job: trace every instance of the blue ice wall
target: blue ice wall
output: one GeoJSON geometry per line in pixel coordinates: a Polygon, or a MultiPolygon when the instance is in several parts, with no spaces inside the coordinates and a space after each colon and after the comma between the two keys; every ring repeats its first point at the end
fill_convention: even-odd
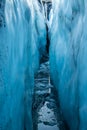
{"type": "MultiPolygon", "coordinates": [[[[34,83],[34,75],[38,68],[39,64],[39,45],[38,43],[39,35],[35,35],[36,31],[35,27],[35,23],[34,14],[35,14],[33,2],[32,0],[1,0],[0,3],[0,130],[24,130],[24,129],[28,130],[32,130],[32,115],[31,111],[32,105],[32,98],[34,83]]],[[[43,29],[45,32],[45,25],[43,29]]],[[[45,34],[44,37],[45,39],[45,34]]]]}
{"type": "Polygon", "coordinates": [[[54,84],[58,91],[58,97],[61,109],[63,113],[63,115],[70,129],[71,130],[87,130],[87,60],[86,62],[87,56],[87,1],[85,0],[59,0],[61,1],[54,0],[53,3],[53,13],[54,11],[52,24],[50,30],[51,45],[50,46],[50,62],[51,78],[54,84]]]}

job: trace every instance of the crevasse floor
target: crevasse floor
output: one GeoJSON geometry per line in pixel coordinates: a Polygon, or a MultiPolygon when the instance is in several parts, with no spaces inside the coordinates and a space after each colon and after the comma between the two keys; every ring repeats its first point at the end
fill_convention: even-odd
{"type": "Polygon", "coordinates": [[[36,76],[35,77],[35,89],[34,93],[33,108],[33,118],[34,126],[34,130],[65,130],[64,126],[62,125],[64,125],[62,119],[60,117],[60,113],[57,107],[56,97],[57,95],[56,96],[54,88],[50,83],[50,78],[49,74],[50,76],[49,67],[49,61],[45,61],[44,63],[41,63],[40,67],[36,76]]]}

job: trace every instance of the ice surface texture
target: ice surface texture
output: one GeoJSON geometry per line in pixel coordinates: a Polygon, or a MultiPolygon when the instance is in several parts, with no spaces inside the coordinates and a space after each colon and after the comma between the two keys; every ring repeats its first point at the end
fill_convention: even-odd
{"type": "MultiPolygon", "coordinates": [[[[37,17],[41,19],[41,25],[36,24],[35,21],[34,14],[35,16],[34,4],[33,0],[1,0],[0,3],[0,130],[24,130],[26,127],[26,130],[32,130],[32,118],[31,114],[32,102],[32,98],[34,82],[34,74],[37,70],[39,65],[39,48],[41,45],[39,46],[38,42],[43,36],[45,40],[45,36],[44,32],[46,32],[45,27],[45,23],[43,23],[43,21],[42,17],[37,14],[37,17]],[[40,26],[38,32],[42,34],[40,35],[36,35],[37,33],[36,27],[40,26]],[[5,22],[5,27],[4,25],[5,22]],[[43,34],[42,32],[43,29],[43,34]]],[[[43,47],[44,45],[45,47],[45,41],[44,43],[43,47]]]]}
{"type": "Polygon", "coordinates": [[[65,119],[70,129],[71,130],[87,130],[87,0],[53,0],[53,10],[54,14],[53,16],[53,20],[50,31],[51,42],[50,51],[50,62],[51,78],[58,91],[58,94],[61,108],[65,119]]]}

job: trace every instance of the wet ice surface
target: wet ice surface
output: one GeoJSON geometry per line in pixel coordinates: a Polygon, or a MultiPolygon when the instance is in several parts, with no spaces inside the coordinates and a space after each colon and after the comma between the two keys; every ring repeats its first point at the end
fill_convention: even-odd
{"type": "Polygon", "coordinates": [[[58,125],[52,126],[47,126],[43,124],[38,124],[38,130],[58,130],[60,129],[56,126],[58,125]]]}
{"type": "Polygon", "coordinates": [[[34,93],[33,110],[33,120],[34,130],[61,130],[65,130],[64,126],[63,125],[62,119],[60,117],[60,113],[57,106],[56,95],[54,87],[50,84],[49,67],[49,61],[47,61],[45,62],[40,65],[40,69],[38,71],[37,75],[35,77],[35,89],[34,93]]]}

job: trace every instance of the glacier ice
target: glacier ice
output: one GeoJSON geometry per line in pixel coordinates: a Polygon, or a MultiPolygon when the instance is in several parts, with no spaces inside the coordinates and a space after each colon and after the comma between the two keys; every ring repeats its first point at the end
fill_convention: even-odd
{"type": "Polygon", "coordinates": [[[86,81],[87,73],[87,61],[86,63],[87,55],[87,23],[86,25],[87,19],[87,0],[53,0],[53,8],[50,12],[49,19],[47,22],[44,16],[44,11],[42,3],[42,0],[40,5],[37,0],[0,0],[0,130],[33,130],[32,121],[32,111],[31,113],[32,105],[32,97],[34,85],[34,76],[38,70],[39,64],[41,58],[46,52],[46,39],[47,35],[46,28],[46,24],[48,24],[49,32],[48,30],[50,42],[50,67],[51,79],[54,85],[57,89],[60,106],[65,120],[68,125],[70,130],[87,130],[87,96],[86,92],[87,88],[87,79],[86,81]]]}
{"type": "Polygon", "coordinates": [[[38,38],[37,40],[37,44],[39,49],[39,57],[41,58],[44,54],[45,52],[46,54],[46,24],[43,10],[42,3],[39,7],[39,4],[36,3],[38,2],[33,0],[34,10],[35,14],[34,12],[34,22],[35,28],[36,32],[35,30],[35,35],[32,35],[35,37],[36,34],[38,38]]]}
{"type": "Polygon", "coordinates": [[[35,4],[33,0],[1,0],[0,3],[0,130],[22,130],[26,129],[27,130],[31,130],[33,129],[32,124],[32,117],[31,113],[32,103],[32,98],[34,83],[34,75],[36,72],[39,66],[40,54],[41,53],[45,51],[46,39],[46,29],[45,25],[44,18],[41,13],[37,2],[35,4]],[[42,52],[40,49],[42,45],[42,52]],[[36,6],[36,8],[34,4],[38,5],[36,6]]]}
{"type": "Polygon", "coordinates": [[[86,63],[87,55],[87,23],[86,25],[87,19],[87,1],[85,0],[53,0],[53,20],[50,29],[49,28],[50,32],[49,35],[51,44],[50,47],[50,64],[51,78],[58,92],[58,96],[61,108],[65,119],[70,129],[71,130],[87,130],[87,92],[86,94],[87,88],[87,61],[86,63]]]}

